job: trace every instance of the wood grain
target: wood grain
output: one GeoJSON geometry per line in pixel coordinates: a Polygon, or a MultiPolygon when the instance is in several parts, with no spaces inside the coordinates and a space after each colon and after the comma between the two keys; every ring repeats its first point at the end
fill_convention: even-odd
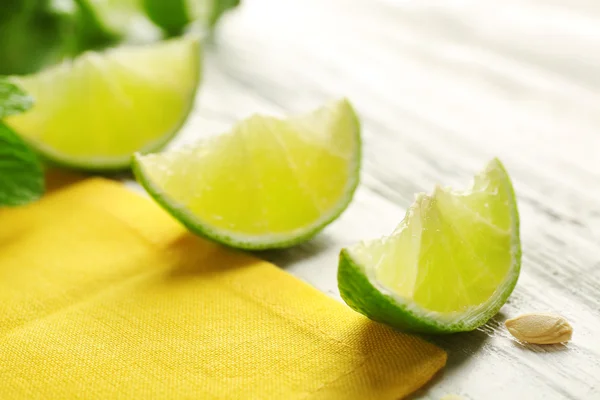
{"type": "Polygon", "coordinates": [[[460,187],[493,156],[500,156],[514,179],[522,220],[523,264],[521,279],[510,301],[492,321],[476,332],[431,339],[448,350],[450,358],[445,372],[415,398],[438,399],[447,394],[458,394],[470,399],[600,399],[600,73],[600,5],[594,0],[425,1],[343,0],[250,0],[226,18],[213,45],[207,47],[204,84],[194,113],[173,146],[227,129],[234,121],[257,112],[281,114],[307,111],[330,99],[347,95],[356,107],[363,121],[365,150],[362,183],[354,201],[343,217],[312,242],[286,251],[265,254],[269,259],[338,300],[336,279],[337,257],[340,247],[391,232],[418,191],[430,191],[436,182],[460,187]],[[533,311],[553,312],[565,315],[574,327],[574,339],[566,346],[523,346],[512,340],[502,325],[506,318],[533,311]]]}

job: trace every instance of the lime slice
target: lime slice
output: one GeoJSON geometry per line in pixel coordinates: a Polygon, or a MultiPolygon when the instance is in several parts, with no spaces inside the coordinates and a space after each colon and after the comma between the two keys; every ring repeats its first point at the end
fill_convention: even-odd
{"type": "Polygon", "coordinates": [[[437,187],[432,196],[420,194],[408,211],[405,218],[390,236],[356,245],[342,250],[338,272],[338,283],[341,295],[348,305],[372,319],[403,330],[430,333],[445,333],[474,330],[491,318],[505,302],[516,284],[519,274],[521,257],[518,210],[511,182],[501,162],[495,158],[475,179],[471,188],[463,193],[437,187]]]}
{"type": "Polygon", "coordinates": [[[34,75],[13,78],[15,82],[22,87],[35,99],[35,106],[28,112],[5,119],[6,123],[25,138],[31,145],[49,159],[59,164],[88,170],[111,170],[128,168],[134,151],[146,152],[158,149],[165,145],[178,130],[185,120],[191,108],[200,76],[200,52],[198,39],[192,38],[183,38],[147,46],[118,48],[104,53],[88,52],[71,62],[67,62],[34,75]]]}
{"type": "Polygon", "coordinates": [[[359,180],[360,148],[360,129],[358,120],[349,101],[341,100],[301,117],[293,117],[285,120],[256,115],[236,125],[229,133],[203,140],[189,147],[158,154],[134,155],[133,170],[138,180],[158,203],[195,233],[233,247],[249,249],[260,249],[288,247],[309,239],[340,215],[350,202],[359,180]]]}

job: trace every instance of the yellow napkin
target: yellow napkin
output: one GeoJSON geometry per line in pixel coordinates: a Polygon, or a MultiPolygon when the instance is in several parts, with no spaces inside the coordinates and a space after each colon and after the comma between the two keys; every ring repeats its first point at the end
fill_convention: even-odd
{"type": "Polygon", "coordinates": [[[397,333],[360,315],[267,262],[219,246],[190,235],[155,204],[113,182],[96,178],[55,191],[36,204],[18,209],[0,209],[0,399],[336,399],[398,399],[425,384],[446,362],[444,351],[416,337],[397,333]]]}

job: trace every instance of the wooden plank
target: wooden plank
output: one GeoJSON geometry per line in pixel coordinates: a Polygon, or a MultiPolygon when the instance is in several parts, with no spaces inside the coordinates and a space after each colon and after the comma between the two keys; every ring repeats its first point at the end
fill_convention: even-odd
{"type": "Polygon", "coordinates": [[[600,399],[600,302],[598,294],[600,289],[600,101],[600,5],[594,1],[528,1],[428,2],[369,0],[253,0],[225,19],[215,44],[207,48],[205,80],[195,112],[174,146],[227,129],[234,121],[256,112],[281,114],[307,111],[332,98],[347,96],[356,105],[364,125],[365,158],[361,186],[349,211],[315,240],[290,250],[268,253],[269,259],[338,300],[336,277],[338,249],[356,241],[389,233],[403,216],[415,193],[432,189],[435,183],[462,186],[490,157],[499,156],[508,167],[516,187],[522,220],[523,270],[516,291],[502,311],[489,324],[472,333],[430,339],[449,350],[449,363],[443,374],[416,397],[435,399],[452,392],[473,399],[600,399]],[[568,317],[575,329],[573,341],[566,346],[524,347],[513,341],[502,326],[506,318],[528,311],[553,311],[568,317]]]}

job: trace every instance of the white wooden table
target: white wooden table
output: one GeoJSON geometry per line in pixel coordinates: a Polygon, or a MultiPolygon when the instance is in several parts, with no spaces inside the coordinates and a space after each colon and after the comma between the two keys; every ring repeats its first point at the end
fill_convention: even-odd
{"type": "Polygon", "coordinates": [[[437,399],[447,394],[459,394],[468,399],[600,399],[600,4],[595,0],[414,1],[374,0],[245,0],[244,6],[224,18],[214,45],[206,49],[205,79],[194,112],[174,146],[206,134],[228,130],[233,122],[256,112],[280,115],[308,111],[333,98],[347,96],[358,110],[364,127],[364,163],[361,185],[349,210],[314,240],[291,250],[267,253],[267,258],[338,300],[336,277],[338,249],[359,240],[391,233],[418,191],[430,191],[436,182],[461,187],[494,155],[503,160],[515,182],[522,222],[523,265],[517,289],[498,315],[479,331],[430,339],[449,351],[448,367],[415,398],[437,399]],[[502,324],[506,318],[530,311],[556,312],[568,317],[574,328],[574,339],[567,345],[523,347],[512,340],[502,324]]]}

